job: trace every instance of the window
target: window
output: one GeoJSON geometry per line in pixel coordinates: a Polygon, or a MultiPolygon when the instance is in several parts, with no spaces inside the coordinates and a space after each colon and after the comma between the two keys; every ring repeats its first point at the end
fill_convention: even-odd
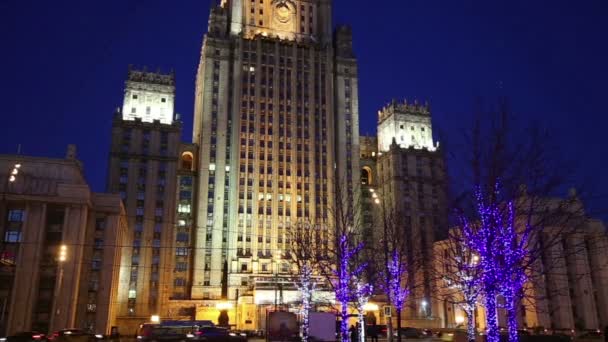
{"type": "Polygon", "coordinates": [[[166,98],[161,98],[161,102],[164,103],[166,103],[166,98]]]}
{"type": "Polygon", "coordinates": [[[97,218],[96,221],[95,229],[98,230],[104,230],[105,228],[105,219],[103,218],[97,218]]]}
{"type": "Polygon", "coordinates": [[[134,289],[130,289],[128,293],[128,298],[131,299],[135,299],[136,297],[136,290],[134,289]]]}
{"type": "Polygon", "coordinates": [[[21,232],[19,231],[8,231],[5,233],[5,237],[4,241],[7,243],[17,243],[21,242],[21,232]]]}
{"type": "Polygon", "coordinates": [[[248,265],[245,263],[244,262],[241,266],[241,272],[247,272],[248,268],[248,265]]]}
{"type": "Polygon", "coordinates": [[[180,200],[190,200],[192,198],[192,194],[191,191],[180,191],[180,197],[179,195],[180,200]]]}
{"type": "Polygon", "coordinates": [[[10,210],[8,214],[8,221],[13,222],[23,222],[24,216],[24,211],[19,209],[17,210],[10,210]]]}
{"type": "Polygon", "coordinates": [[[178,212],[181,213],[190,213],[191,211],[191,205],[189,204],[179,204],[178,207],[178,212]]]}
{"type": "Polygon", "coordinates": [[[176,249],[176,256],[187,256],[188,254],[188,249],[184,247],[179,247],[177,248],[176,249]]]}
{"type": "Polygon", "coordinates": [[[133,94],[132,97],[132,99],[138,99],[138,95],[137,94],[133,94]]]}
{"type": "Polygon", "coordinates": [[[151,108],[150,107],[146,107],[146,113],[147,115],[151,114],[151,108]]]}
{"type": "Polygon", "coordinates": [[[134,107],[131,108],[131,113],[134,114],[136,113],[136,108],[134,107]]]}
{"type": "Polygon", "coordinates": [[[181,232],[177,234],[176,240],[179,242],[188,242],[189,238],[188,234],[186,233],[181,232]]]}
{"type": "Polygon", "coordinates": [[[186,285],[186,280],[183,278],[176,278],[174,282],[176,287],[182,287],[186,285]]]}

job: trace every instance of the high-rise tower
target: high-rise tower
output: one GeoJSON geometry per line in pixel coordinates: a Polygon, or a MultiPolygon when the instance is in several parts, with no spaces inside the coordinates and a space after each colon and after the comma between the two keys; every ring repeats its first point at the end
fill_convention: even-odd
{"type": "Polygon", "coordinates": [[[189,228],[187,220],[176,220],[176,216],[191,209],[187,202],[176,207],[178,161],[180,154],[181,123],[176,120],[173,105],[175,90],[174,75],[135,70],[129,70],[122,109],[117,112],[113,122],[108,174],[108,191],[121,194],[128,218],[128,238],[124,251],[125,259],[121,264],[121,284],[116,301],[119,325],[123,331],[134,331],[142,321],[147,321],[153,315],[158,315],[170,296],[187,292],[175,286],[185,287],[188,277],[185,271],[179,272],[172,265],[187,261],[178,260],[184,253],[186,258],[189,250],[176,243],[176,237],[189,228]]]}
{"type": "MultiPolygon", "coordinates": [[[[334,204],[336,188],[340,187],[351,204],[359,185],[358,106],[357,64],[352,49],[352,34],[349,28],[341,27],[332,35],[331,0],[235,0],[225,1],[211,11],[208,34],[204,38],[197,78],[193,140],[200,146],[197,163],[200,180],[198,187],[199,199],[195,214],[198,220],[192,293],[192,299],[219,299],[227,294],[228,299],[235,299],[237,290],[245,291],[259,279],[288,269],[277,260],[289,245],[289,228],[301,221],[311,222],[326,230],[331,226],[328,210],[334,204]],[[224,269],[228,272],[228,284],[222,289],[224,269]]],[[[255,298],[257,304],[264,304],[264,298],[255,298]]]]}
{"type": "Polygon", "coordinates": [[[439,322],[430,323],[437,310],[434,293],[432,254],[434,241],[447,226],[447,178],[443,153],[433,141],[430,109],[428,105],[422,105],[416,102],[412,103],[393,101],[379,111],[378,131],[377,188],[378,203],[383,206],[381,220],[392,222],[405,238],[405,248],[409,272],[408,280],[411,292],[404,314],[404,319],[414,326],[428,326],[439,322]]]}

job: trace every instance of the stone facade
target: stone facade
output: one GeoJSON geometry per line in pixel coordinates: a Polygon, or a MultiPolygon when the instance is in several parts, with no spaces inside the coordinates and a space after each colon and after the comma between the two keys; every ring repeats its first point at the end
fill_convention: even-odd
{"type": "Polygon", "coordinates": [[[123,256],[120,246],[124,245],[127,228],[125,210],[118,195],[92,193],[84,178],[80,162],[75,159],[75,148],[70,147],[66,159],[54,159],[23,156],[0,156],[1,199],[0,204],[0,290],[0,335],[33,330],[45,333],[75,326],[90,329],[97,333],[109,333],[112,326],[116,325],[117,310],[112,303],[119,289],[119,271],[123,256]],[[9,173],[18,164],[18,171],[12,182],[9,173]]]}

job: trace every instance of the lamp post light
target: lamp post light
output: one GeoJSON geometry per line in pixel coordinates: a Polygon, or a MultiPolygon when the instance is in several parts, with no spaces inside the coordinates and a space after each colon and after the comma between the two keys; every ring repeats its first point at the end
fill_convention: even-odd
{"type": "Polygon", "coordinates": [[[422,308],[424,317],[427,317],[428,316],[427,311],[428,303],[426,299],[423,299],[421,303],[422,308]]]}

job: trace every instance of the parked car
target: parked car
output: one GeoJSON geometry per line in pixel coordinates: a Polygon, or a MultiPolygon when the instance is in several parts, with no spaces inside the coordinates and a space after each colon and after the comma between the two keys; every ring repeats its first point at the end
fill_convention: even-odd
{"type": "Polygon", "coordinates": [[[215,342],[243,342],[247,340],[247,337],[245,333],[232,332],[227,329],[218,327],[201,327],[195,334],[194,339],[198,341],[215,342]]]}
{"type": "Polygon", "coordinates": [[[0,341],[5,342],[41,342],[46,341],[48,340],[45,334],[38,332],[32,331],[34,332],[20,332],[8,337],[0,338],[0,341]]]}
{"type": "Polygon", "coordinates": [[[95,335],[89,333],[83,330],[79,329],[63,329],[52,333],[48,340],[52,340],[54,342],[90,342],[96,340],[95,335]]]}
{"type": "Polygon", "coordinates": [[[170,327],[163,326],[158,324],[145,324],[140,327],[140,331],[138,333],[137,339],[144,342],[161,341],[167,341],[186,342],[189,338],[188,333],[178,328],[170,327]]]}
{"type": "MultiPolygon", "coordinates": [[[[416,339],[422,337],[422,332],[418,329],[410,327],[403,327],[399,330],[401,331],[401,335],[403,338],[416,339]]],[[[398,336],[399,331],[396,328],[393,332],[393,336],[398,336]]]]}

